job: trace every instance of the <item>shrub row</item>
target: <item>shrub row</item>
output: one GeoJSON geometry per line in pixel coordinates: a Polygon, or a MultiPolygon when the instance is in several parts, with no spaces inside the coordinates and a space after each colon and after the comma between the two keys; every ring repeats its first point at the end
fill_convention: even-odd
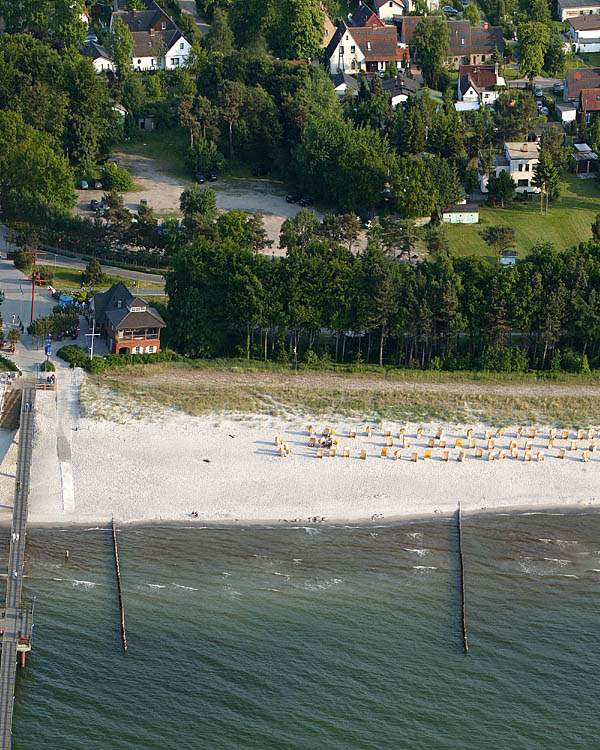
{"type": "Polygon", "coordinates": [[[81,367],[87,371],[96,374],[110,368],[119,366],[149,364],[163,362],[173,362],[184,361],[184,357],[168,349],[152,354],[127,355],[111,354],[101,357],[94,357],[90,360],[83,349],[75,345],[65,345],[58,350],[57,356],[70,363],[71,367],[81,367]]]}

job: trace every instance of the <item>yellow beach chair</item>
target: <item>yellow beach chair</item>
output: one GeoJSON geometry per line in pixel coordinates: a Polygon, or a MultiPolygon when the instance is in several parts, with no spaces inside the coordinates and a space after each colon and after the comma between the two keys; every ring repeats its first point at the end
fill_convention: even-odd
{"type": "Polygon", "coordinates": [[[530,450],[526,450],[524,454],[524,462],[530,462],[531,460],[531,452],[530,450]]]}
{"type": "Polygon", "coordinates": [[[429,448],[425,450],[424,460],[430,460],[431,458],[432,452],[429,448]]]}
{"type": "Polygon", "coordinates": [[[344,448],[343,453],[343,458],[349,458],[350,456],[350,451],[348,448],[344,448]]]}
{"type": "Polygon", "coordinates": [[[318,459],[322,459],[324,454],[324,449],[322,448],[318,448],[316,454],[316,458],[318,459]]]}
{"type": "Polygon", "coordinates": [[[538,450],[540,451],[537,451],[537,462],[543,462],[544,460],[544,453],[542,450],[538,450]]]}
{"type": "Polygon", "coordinates": [[[411,455],[411,462],[417,462],[418,458],[418,452],[412,452],[411,455]]]}
{"type": "Polygon", "coordinates": [[[388,448],[387,447],[383,447],[381,450],[381,457],[387,457],[388,452],[388,448]]]}
{"type": "Polygon", "coordinates": [[[367,456],[367,452],[366,449],[362,449],[364,450],[361,450],[360,459],[362,460],[366,460],[367,456]]]}
{"type": "Polygon", "coordinates": [[[449,457],[449,451],[447,450],[443,450],[441,458],[442,462],[447,462],[449,457]]]}

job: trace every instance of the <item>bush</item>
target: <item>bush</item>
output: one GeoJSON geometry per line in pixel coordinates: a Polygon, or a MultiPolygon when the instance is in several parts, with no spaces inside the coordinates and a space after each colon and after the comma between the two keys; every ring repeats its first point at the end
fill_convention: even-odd
{"type": "Polygon", "coordinates": [[[123,167],[119,167],[112,162],[108,162],[103,168],[101,174],[101,179],[104,190],[124,192],[129,191],[133,189],[133,180],[128,170],[123,167]]]}
{"type": "Polygon", "coordinates": [[[6,357],[0,355],[0,371],[16,372],[20,375],[22,374],[16,364],[6,357]]]}
{"type": "Polygon", "coordinates": [[[188,153],[188,163],[195,172],[218,172],[223,169],[225,161],[224,156],[219,152],[215,143],[207,140],[200,136],[194,140],[194,145],[189,148],[188,153]]]}
{"type": "Polygon", "coordinates": [[[32,266],[31,255],[27,253],[21,249],[17,249],[14,253],[13,262],[16,268],[20,270],[25,272],[32,266]]]}
{"type": "Polygon", "coordinates": [[[40,370],[44,372],[55,372],[56,368],[54,364],[50,361],[46,360],[46,361],[42,362],[40,366],[40,370]]]}
{"type": "Polygon", "coordinates": [[[480,369],[496,372],[527,372],[529,369],[529,362],[525,350],[518,348],[509,348],[489,347],[481,357],[479,364],[480,369]]]}
{"type": "Polygon", "coordinates": [[[86,358],[85,366],[85,370],[93,374],[98,374],[102,373],[105,369],[105,360],[101,357],[93,357],[91,360],[86,358]]]}
{"type": "Polygon", "coordinates": [[[590,372],[587,356],[576,353],[569,349],[563,350],[555,350],[551,358],[550,367],[550,372],[566,372],[580,374],[586,374],[590,372]]]}
{"type": "Polygon", "coordinates": [[[84,350],[80,347],[76,345],[65,345],[58,350],[57,355],[66,362],[70,363],[71,367],[84,367],[89,360],[84,350]]]}

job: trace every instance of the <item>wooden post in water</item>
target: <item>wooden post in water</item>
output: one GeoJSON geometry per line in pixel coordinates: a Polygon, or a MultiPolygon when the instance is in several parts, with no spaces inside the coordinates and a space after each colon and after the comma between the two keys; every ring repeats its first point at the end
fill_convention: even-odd
{"type": "Polygon", "coordinates": [[[460,564],[461,592],[462,631],[464,652],[468,655],[469,651],[466,622],[465,595],[464,566],[464,562],[462,542],[462,528],[461,507],[459,502],[458,509],[458,545],[460,564]]]}
{"type": "Polygon", "coordinates": [[[117,536],[115,522],[113,516],[112,523],[113,542],[114,548],[115,565],[118,589],[121,618],[121,627],[124,653],[127,653],[127,644],[125,624],[124,607],[122,592],[120,569],[118,551],[117,536]]]}

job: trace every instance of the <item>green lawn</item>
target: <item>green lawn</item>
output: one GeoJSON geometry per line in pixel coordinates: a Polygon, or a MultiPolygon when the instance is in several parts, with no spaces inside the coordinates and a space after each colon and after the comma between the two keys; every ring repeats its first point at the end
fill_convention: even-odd
{"type": "Polygon", "coordinates": [[[563,184],[563,193],[556,203],[551,203],[548,217],[540,215],[539,198],[534,197],[531,202],[523,203],[514,201],[504,209],[490,207],[486,204],[481,204],[479,225],[446,225],[447,234],[452,253],[460,256],[475,255],[492,258],[492,254],[479,235],[479,231],[487,226],[505,224],[512,226],[516,234],[516,248],[521,256],[526,255],[534,245],[544,242],[551,242],[559,249],[566,249],[591,238],[591,225],[597,213],[600,213],[600,190],[594,180],[580,180],[570,173],[563,184]]]}
{"type": "MultiPolygon", "coordinates": [[[[81,281],[81,270],[69,267],[56,266],[49,265],[53,272],[52,286],[58,289],[79,289],[81,281]]],[[[106,282],[98,286],[97,289],[104,289],[109,287],[114,283],[122,281],[127,287],[131,280],[123,277],[113,276],[108,275],[106,282]]],[[[138,282],[139,288],[148,289],[162,289],[164,284],[156,282],[145,282],[138,282]]]]}
{"type": "Polygon", "coordinates": [[[585,64],[591,67],[600,67],[600,52],[596,52],[594,53],[585,53],[581,54],[582,59],[584,60],[585,64]]]}
{"type": "Polygon", "coordinates": [[[139,134],[128,142],[118,144],[117,151],[133,155],[142,155],[160,163],[162,169],[174,177],[190,179],[191,173],[186,164],[186,156],[189,145],[189,133],[180,127],[165,131],[147,131],[139,134]]]}

